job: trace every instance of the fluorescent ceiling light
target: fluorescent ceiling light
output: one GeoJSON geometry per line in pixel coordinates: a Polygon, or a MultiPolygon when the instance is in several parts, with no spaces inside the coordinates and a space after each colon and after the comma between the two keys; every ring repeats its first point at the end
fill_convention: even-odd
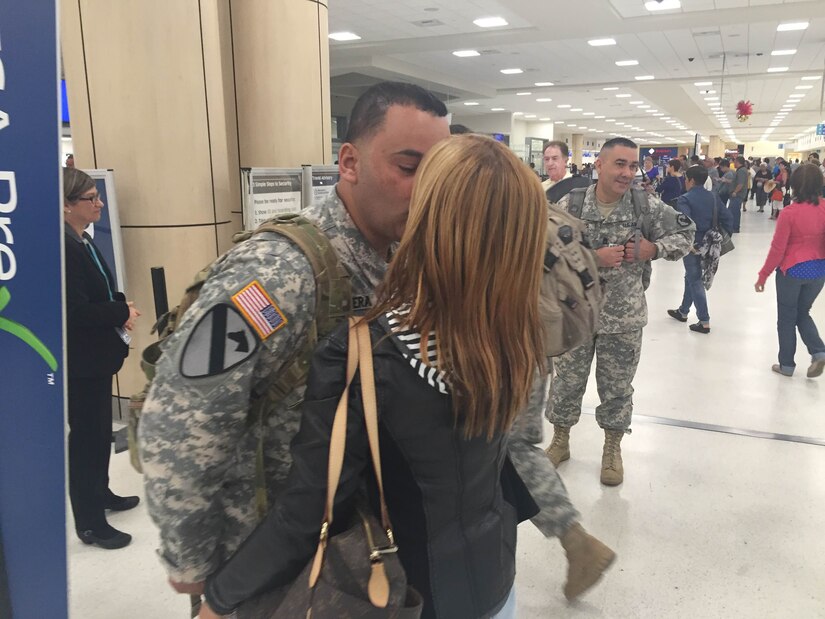
{"type": "Polygon", "coordinates": [[[575,124],[568,124],[565,126],[572,127],[577,127],[577,125],[575,124]]]}
{"type": "Polygon", "coordinates": [[[621,94],[617,94],[616,97],[619,98],[628,98],[632,96],[632,95],[627,93],[623,93],[621,94]]]}
{"type": "Polygon", "coordinates": [[[666,121],[670,121],[672,119],[669,117],[663,117],[662,120],[666,121]]]}
{"type": "Polygon", "coordinates": [[[806,90],[811,89],[814,87],[811,85],[799,85],[794,88],[797,90],[806,90]]]}
{"type": "Polygon", "coordinates": [[[651,106],[644,104],[646,105],[637,105],[637,108],[640,109],[649,109],[650,107],[651,106]]]}
{"type": "Polygon", "coordinates": [[[644,75],[640,76],[635,76],[635,80],[641,81],[645,81],[654,80],[656,76],[650,75],[644,75]]]}
{"type": "MultiPolygon", "coordinates": [[[[603,91],[615,91],[619,89],[618,87],[607,87],[603,88],[603,91]]],[[[802,78],[805,79],[811,79],[809,78],[802,78]]]]}
{"type": "Polygon", "coordinates": [[[467,101],[469,102],[464,102],[464,105],[467,106],[475,106],[479,105],[479,102],[471,101],[467,101]]]}
{"type": "Polygon", "coordinates": [[[636,66],[640,63],[639,62],[638,60],[624,60],[620,61],[615,61],[616,66],[622,67],[629,66],[636,66]]]}
{"type": "Polygon", "coordinates": [[[602,46],[609,46],[616,45],[615,39],[611,38],[604,38],[602,39],[597,39],[589,40],[588,43],[591,46],[597,47],[602,46]]]}
{"type": "Polygon", "coordinates": [[[524,116],[526,117],[524,118],[528,118],[530,119],[535,118],[538,116],[535,114],[529,114],[524,116]]]}
{"type": "Polygon", "coordinates": [[[350,32],[337,32],[335,33],[330,33],[328,36],[330,39],[341,42],[348,41],[360,40],[362,38],[360,36],[354,33],[350,32]]]}
{"type": "Polygon", "coordinates": [[[635,101],[632,101],[628,102],[629,104],[634,105],[638,105],[643,103],[643,101],[639,100],[635,101]]]}
{"type": "Polygon", "coordinates": [[[519,115],[523,115],[523,112],[517,111],[519,112],[513,112],[513,114],[514,116],[519,115]]]}
{"type": "Polygon", "coordinates": [[[697,86],[709,86],[713,84],[713,82],[711,81],[704,81],[700,82],[695,82],[694,85],[697,86]]]}
{"type": "Polygon", "coordinates": [[[784,72],[788,71],[788,67],[772,67],[767,70],[768,73],[773,73],[784,72]]]}
{"type": "Polygon", "coordinates": [[[646,109],[645,111],[646,113],[650,113],[655,115],[655,110],[651,109],[646,109]]]}
{"type": "Polygon", "coordinates": [[[791,23],[778,24],[777,31],[780,32],[802,30],[808,29],[809,22],[793,22],[791,23]]]}
{"type": "Polygon", "coordinates": [[[519,68],[510,68],[506,69],[502,69],[500,72],[503,74],[509,75],[514,74],[519,74],[523,73],[523,70],[519,68]]]}
{"type": "Polygon", "coordinates": [[[588,130],[588,127],[584,126],[580,126],[579,129],[584,131],[588,130]]]}
{"type": "Polygon", "coordinates": [[[654,117],[662,117],[665,115],[662,113],[654,113],[654,117]]]}
{"type": "Polygon", "coordinates": [[[800,99],[805,97],[807,95],[804,93],[796,93],[789,95],[789,98],[794,99],[800,99]]]}
{"type": "Polygon", "coordinates": [[[555,84],[551,82],[537,82],[533,84],[538,87],[547,87],[552,86],[555,84]]]}
{"type": "Polygon", "coordinates": [[[481,56],[481,55],[478,51],[474,50],[459,50],[452,52],[454,56],[460,57],[460,58],[481,56]]]}
{"type": "Polygon", "coordinates": [[[485,18],[480,18],[473,21],[476,26],[483,28],[489,28],[494,27],[507,26],[508,22],[504,18],[500,17],[483,17],[485,18]]]}
{"type": "Polygon", "coordinates": [[[582,111],[583,108],[571,108],[570,111],[573,112],[578,112],[582,111]]]}
{"type": "Polygon", "coordinates": [[[595,119],[605,119],[605,116],[603,115],[599,115],[595,116],[595,119]]]}
{"type": "Polygon", "coordinates": [[[552,120],[548,117],[543,117],[545,118],[540,118],[539,120],[543,121],[547,122],[545,121],[549,121],[552,120]]]}
{"type": "Polygon", "coordinates": [[[553,100],[550,98],[539,98],[535,100],[538,102],[550,102],[553,100]]]}
{"type": "Polygon", "coordinates": [[[615,119],[605,119],[604,123],[612,123],[616,122],[615,119]]]}
{"type": "Polygon", "coordinates": [[[491,108],[491,111],[496,112],[501,111],[505,111],[505,108],[497,107],[495,108],[491,108]]]}
{"type": "Polygon", "coordinates": [[[705,101],[712,102],[719,101],[719,97],[705,97],[704,99],[705,101]]]}
{"type": "Polygon", "coordinates": [[[564,121],[555,121],[554,125],[555,124],[564,124],[564,121]]]}
{"type": "Polygon", "coordinates": [[[517,96],[528,96],[532,94],[531,92],[516,92],[517,96]]]}
{"type": "Polygon", "coordinates": [[[558,108],[563,109],[571,108],[572,106],[568,104],[561,104],[557,106],[558,108]]]}
{"type": "Polygon", "coordinates": [[[795,49],[786,49],[782,50],[774,50],[771,52],[771,56],[787,56],[796,54],[797,50],[795,49]]]}
{"type": "Polygon", "coordinates": [[[807,81],[812,81],[821,79],[822,76],[816,75],[818,76],[805,76],[801,78],[802,80],[807,81]]]}
{"type": "Polygon", "coordinates": [[[582,116],[595,116],[595,113],[591,112],[583,112],[582,116]]]}

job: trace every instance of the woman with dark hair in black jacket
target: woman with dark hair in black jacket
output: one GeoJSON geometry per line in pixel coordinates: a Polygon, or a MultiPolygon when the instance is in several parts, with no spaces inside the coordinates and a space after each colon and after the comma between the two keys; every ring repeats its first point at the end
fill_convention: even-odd
{"type": "Polygon", "coordinates": [[[115,495],[108,487],[108,470],[111,451],[112,419],[111,385],[113,376],[120,368],[129,351],[127,330],[131,329],[140,313],[114,286],[114,281],[102,255],[84,229],[99,220],[104,206],[93,179],[83,172],[67,166],[63,171],[64,202],[68,397],[69,438],[68,445],[69,490],[76,531],[81,541],[107,549],[122,548],[130,543],[131,536],[108,525],[105,514],[106,509],[121,511],[135,507],[139,500],[137,496],[123,497],[115,495]]]}
{"type": "MultiPolygon", "coordinates": [[[[503,145],[480,135],[462,135],[443,141],[428,152],[419,168],[405,231],[378,296],[378,303],[365,319],[370,322],[378,411],[383,483],[400,559],[410,583],[424,598],[423,618],[466,619],[513,617],[517,512],[504,498],[501,477],[506,462],[508,430],[528,398],[535,374],[543,365],[542,327],[538,312],[539,287],[546,241],[546,202],[538,178],[503,145]]],[[[214,618],[216,612],[229,613],[245,600],[293,580],[314,553],[325,504],[331,429],[338,400],[344,389],[348,333],[344,324],[318,347],[311,366],[300,430],[291,445],[293,464],[285,489],[262,524],[219,571],[207,579],[201,617],[214,618]]],[[[347,511],[358,488],[365,483],[371,497],[375,494],[359,387],[354,383],[350,396],[344,465],[336,496],[336,511],[347,511]]]]}

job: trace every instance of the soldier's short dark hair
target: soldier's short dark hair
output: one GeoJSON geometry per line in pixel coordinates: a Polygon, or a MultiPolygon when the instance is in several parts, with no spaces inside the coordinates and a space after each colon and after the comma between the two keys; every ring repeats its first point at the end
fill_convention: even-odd
{"type": "Polygon", "coordinates": [[[721,158],[717,164],[721,167],[730,167],[730,161],[726,158],[721,158]]]}
{"type": "Polygon", "coordinates": [[[701,165],[689,166],[685,172],[685,178],[692,180],[696,186],[703,186],[707,180],[708,176],[707,168],[701,165]]]}
{"type": "Polygon", "coordinates": [[[449,128],[451,135],[460,135],[472,133],[474,132],[469,128],[464,125],[460,124],[451,124],[449,128]]]}
{"type": "Polygon", "coordinates": [[[740,155],[741,156],[736,157],[736,162],[740,165],[745,165],[746,163],[746,161],[745,157],[740,155]]]}
{"type": "Polygon", "coordinates": [[[694,165],[699,163],[700,162],[700,158],[699,155],[692,155],[690,158],[691,163],[694,164],[694,165]]]}
{"type": "Polygon", "coordinates": [[[631,140],[627,138],[620,137],[616,137],[609,140],[605,142],[600,151],[600,154],[606,151],[614,148],[620,146],[639,150],[637,144],[631,140]]]}
{"type": "Polygon", "coordinates": [[[438,117],[446,117],[448,112],[445,104],[427,90],[416,85],[399,82],[382,82],[372,86],[359,97],[351,113],[345,141],[350,143],[372,136],[383,124],[388,110],[392,105],[410,106],[438,117]]]}
{"type": "Polygon", "coordinates": [[[566,142],[555,140],[550,141],[545,141],[543,145],[542,152],[544,154],[549,147],[558,148],[563,158],[569,158],[569,148],[566,142]]]}

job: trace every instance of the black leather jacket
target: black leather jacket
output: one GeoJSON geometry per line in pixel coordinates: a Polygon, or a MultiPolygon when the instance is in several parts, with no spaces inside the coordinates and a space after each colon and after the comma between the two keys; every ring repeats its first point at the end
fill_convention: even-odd
{"type": "MultiPolygon", "coordinates": [[[[454,619],[488,617],[502,607],[514,582],[517,515],[514,508],[503,499],[501,479],[505,479],[504,490],[512,502],[512,476],[501,472],[506,460],[506,435],[498,435],[488,443],[484,438],[464,439],[460,425],[456,428],[449,395],[442,394],[418,374],[402,354],[404,343],[387,335],[389,328],[383,320],[371,324],[379,420],[382,466],[389,513],[409,583],[425,598],[423,616],[454,619]]],[[[336,406],[344,387],[347,350],[347,333],[345,324],[320,344],[312,362],[300,429],[291,446],[293,464],[285,489],[264,521],[220,570],[207,580],[206,598],[215,611],[227,613],[245,600],[265,590],[291,582],[315,552],[325,501],[329,442],[336,406]]],[[[347,508],[363,481],[373,486],[357,375],[350,399],[345,460],[336,500],[336,515],[347,508]]],[[[526,491],[515,478],[516,493],[526,491]]]]}

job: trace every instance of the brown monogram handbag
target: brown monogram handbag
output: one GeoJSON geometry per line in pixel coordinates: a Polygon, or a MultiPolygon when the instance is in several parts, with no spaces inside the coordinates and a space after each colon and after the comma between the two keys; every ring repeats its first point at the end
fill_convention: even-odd
{"type": "Polygon", "coordinates": [[[384,496],[378,437],[377,407],[372,358],[372,347],[368,324],[356,318],[350,318],[346,386],[337,406],[330,446],[326,508],[320,529],[319,544],[315,556],[291,585],[260,596],[242,605],[233,615],[239,619],[418,619],[422,611],[421,596],[408,585],[406,575],[398,557],[384,496]],[[346,440],[347,412],[350,386],[359,366],[366,429],[380,500],[380,521],[367,509],[360,509],[351,527],[341,534],[329,537],[328,533],[332,522],[334,500],[343,464],[346,440]]]}

